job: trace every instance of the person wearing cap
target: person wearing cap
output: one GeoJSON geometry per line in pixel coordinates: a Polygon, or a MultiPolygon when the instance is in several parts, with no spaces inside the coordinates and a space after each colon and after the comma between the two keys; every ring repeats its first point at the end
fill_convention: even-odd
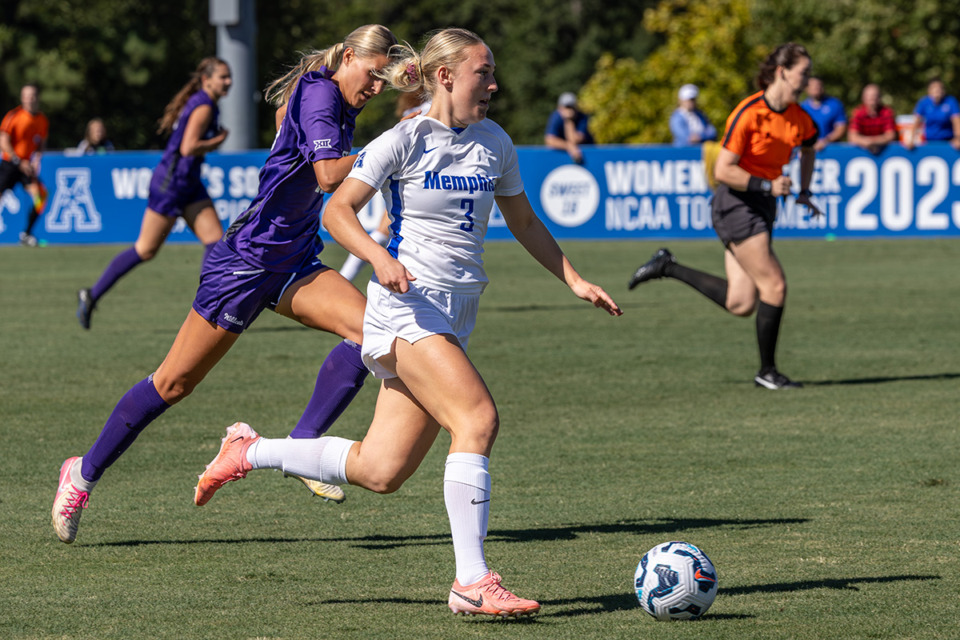
{"type": "Polygon", "coordinates": [[[583,160],[583,155],[579,145],[593,144],[594,140],[588,129],[588,116],[577,109],[577,99],[575,94],[571,92],[566,92],[561,94],[558,100],[557,108],[549,117],[545,132],[545,143],[547,147],[567,152],[575,163],[581,164],[583,160]]]}
{"type": "Polygon", "coordinates": [[[697,144],[705,141],[716,140],[717,136],[717,131],[703,112],[697,108],[696,101],[699,94],[698,86],[692,84],[685,84],[678,91],[679,106],[671,115],[669,124],[673,139],[673,146],[685,146],[697,144]]]}

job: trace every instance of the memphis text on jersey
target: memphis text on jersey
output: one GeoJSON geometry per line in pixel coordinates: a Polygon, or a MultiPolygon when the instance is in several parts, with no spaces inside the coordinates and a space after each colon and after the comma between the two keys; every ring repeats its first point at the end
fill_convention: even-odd
{"type": "Polygon", "coordinates": [[[495,191],[495,179],[490,177],[481,175],[471,176],[444,175],[439,172],[426,171],[424,181],[424,189],[467,191],[471,194],[480,191],[492,192],[495,191]]]}

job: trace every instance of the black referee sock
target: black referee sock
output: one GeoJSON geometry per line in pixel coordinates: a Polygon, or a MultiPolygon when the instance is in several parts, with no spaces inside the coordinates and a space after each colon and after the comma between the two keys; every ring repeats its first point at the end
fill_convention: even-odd
{"type": "Polygon", "coordinates": [[[675,263],[668,263],[664,269],[664,276],[676,279],[687,284],[720,306],[726,309],[726,301],[728,285],[727,280],[675,263]]]}
{"type": "Polygon", "coordinates": [[[30,211],[28,216],[28,220],[27,224],[25,228],[25,233],[28,235],[32,235],[32,230],[34,226],[40,215],[36,208],[32,207],[30,211]]]}
{"type": "Polygon", "coordinates": [[[771,370],[775,370],[775,352],[783,311],[783,306],[772,306],[760,300],[756,315],[757,337],[761,363],[761,373],[765,373],[771,370]]]}

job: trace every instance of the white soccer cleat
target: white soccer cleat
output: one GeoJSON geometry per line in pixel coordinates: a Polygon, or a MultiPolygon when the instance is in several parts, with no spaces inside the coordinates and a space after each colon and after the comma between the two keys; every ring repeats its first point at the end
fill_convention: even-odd
{"type": "Polygon", "coordinates": [[[284,477],[291,477],[301,481],[314,495],[321,498],[325,501],[332,501],[339,504],[345,501],[345,493],[339,486],[326,483],[294,474],[288,473],[283,473],[284,477]]]}
{"type": "Polygon", "coordinates": [[[58,487],[52,509],[52,523],[58,537],[63,542],[68,544],[73,543],[76,537],[82,510],[88,506],[89,492],[82,491],[73,484],[71,477],[71,471],[75,465],[80,465],[81,457],[71,457],[64,462],[61,467],[58,487]]]}

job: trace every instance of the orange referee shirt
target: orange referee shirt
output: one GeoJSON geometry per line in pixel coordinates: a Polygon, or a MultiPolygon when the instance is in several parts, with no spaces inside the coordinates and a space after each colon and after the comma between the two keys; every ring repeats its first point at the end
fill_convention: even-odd
{"type": "MultiPolygon", "coordinates": [[[[30,159],[47,138],[49,126],[48,119],[41,113],[31,114],[20,106],[18,106],[7,113],[0,124],[0,130],[8,134],[17,156],[21,159],[30,159]]],[[[7,153],[2,153],[3,160],[12,161],[7,153]]]]}
{"type": "Polygon", "coordinates": [[[812,146],[818,138],[818,128],[806,111],[797,104],[790,104],[783,112],[775,112],[766,102],[761,91],[743,100],[728,117],[722,146],[740,157],[738,165],[752,175],[772,181],[781,175],[783,166],[789,162],[794,148],[801,146],[812,146]]]}

